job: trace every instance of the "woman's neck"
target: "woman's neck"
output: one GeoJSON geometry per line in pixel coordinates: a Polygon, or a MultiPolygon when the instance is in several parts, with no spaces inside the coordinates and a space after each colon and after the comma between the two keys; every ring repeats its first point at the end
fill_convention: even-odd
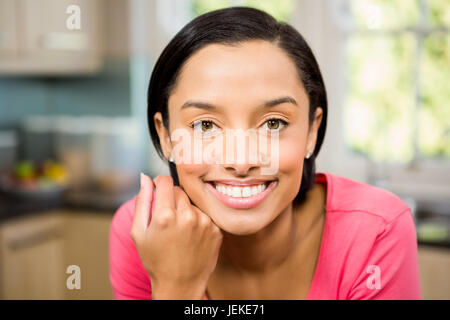
{"type": "Polygon", "coordinates": [[[288,262],[302,238],[305,238],[308,231],[317,219],[318,210],[323,200],[321,196],[322,191],[317,184],[308,193],[306,200],[297,208],[293,208],[292,202],[286,209],[285,208],[275,220],[266,227],[255,234],[244,236],[230,234],[225,232],[218,262],[218,267],[224,270],[232,270],[242,275],[252,275],[254,276],[263,275],[275,270],[288,262]]]}

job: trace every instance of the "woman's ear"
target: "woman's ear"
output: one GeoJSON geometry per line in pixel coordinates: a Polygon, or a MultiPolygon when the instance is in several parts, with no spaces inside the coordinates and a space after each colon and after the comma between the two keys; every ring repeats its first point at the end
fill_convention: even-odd
{"type": "Polygon", "coordinates": [[[168,129],[165,126],[162,118],[162,114],[160,112],[156,112],[154,116],[154,123],[159,139],[162,150],[163,153],[166,158],[166,159],[170,159],[170,155],[172,151],[172,146],[168,129]]]}
{"type": "Polygon", "coordinates": [[[316,144],[318,131],[320,127],[323,115],[323,111],[321,107],[317,107],[315,113],[314,118],[309,130],[305,153],[307,158],[309,158],[309,156],[313,154],[315,147],[316,144]]]}

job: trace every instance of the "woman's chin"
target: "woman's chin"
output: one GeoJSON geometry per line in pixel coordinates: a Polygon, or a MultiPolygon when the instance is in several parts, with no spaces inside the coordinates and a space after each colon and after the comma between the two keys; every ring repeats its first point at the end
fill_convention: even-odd
{"type": "Polygon", "coordinates": [[[227,221],[222,221],[222,219],[213,219],[215,224],[224,232],[234,235],[239,236],[244,236],[254,234],[261,230],[263,227],[260,222],[252,221],[244,221],[241,219],[232,219],[235,221],[229,221],[227,218],[227,221]]]}
{"type": "Polygon", "coordinates": [[[258,230],[245,229],[239,228],[233,228],[223,229],[221,228],[222,231],[228,234],[230,234],[236,236],[248,236],[254,234],[258,232],[258,230]]]}

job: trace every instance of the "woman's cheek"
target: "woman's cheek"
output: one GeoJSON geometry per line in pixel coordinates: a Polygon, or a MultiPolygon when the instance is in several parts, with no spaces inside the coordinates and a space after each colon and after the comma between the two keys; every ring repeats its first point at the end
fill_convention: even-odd
{"type": "Polygon", "coordinates": [[[191,179],[193,175],[194,176],[199,177],[203,175],[208,172],[208,164],[198,164],[190,163],[192,164],[184,163],[179,163],[181,164],[177,164],[177,172],[179,176],[180,180],[181,180],[183,176],[189,176],[191,179]]]}
{"type": "Polygon", "coordinates": [[[303,169],[303,157],[304,141],[298,139],[298,134],[296,137],[294,136],[285,137],[280,139],[279,148],[279,165],[280,173],[296,175],[296,171],[300,173],[300,177],[303,169]]]}
{"type": "Polygon", "coordinates": [[[177,164],[177,172],[180,184],[183,188],[187,194],[194,202],[200,198],[200,195],[196,193],[200,193],[202,189],[201,181],[201,177],[205,175],[208,171],[208,165],[204,164],[177,164]]]}

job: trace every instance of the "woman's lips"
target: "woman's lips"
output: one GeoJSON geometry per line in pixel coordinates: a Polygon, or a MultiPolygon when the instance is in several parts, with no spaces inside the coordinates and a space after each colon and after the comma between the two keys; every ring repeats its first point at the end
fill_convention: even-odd
{"type": "MultiPolygon", "coordinates": [[[[254,195],[246,197],[233,197],[220,192],[216,189],[213,182],[206,182],[207,187],[222,203],[231,208],[236,209],[249,209],[258,206],[269,194],[277,185],[277,180],[272,180],[274,181],[267,182],[265,190],[254,195]]],[[[248,184],[235,184],[233,185],[242,187],[246,186],[252,186],[248,184]]]]}

